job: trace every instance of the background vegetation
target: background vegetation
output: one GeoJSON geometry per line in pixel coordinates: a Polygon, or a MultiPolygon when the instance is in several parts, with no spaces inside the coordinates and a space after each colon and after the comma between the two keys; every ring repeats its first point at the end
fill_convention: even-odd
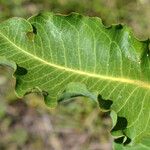
{"type": "MultiPolygon", "coordinates": [[[[15,81],[11,77],[11,69],[6,67],[0,66],[0,150],[34,150],[32,149],[41,150],[111,150],[111,146],[112,140],[109,133],[111,126],[111,121],[108,114],[101,113],[96,105],[91,102],[84,99],[83,100],[79,99],[72,102],[59,105],[56,109],[50,109],[46,107],[42,98],[41,95],[33,95],[27,96],[22,100],[17,100],[14,95],[14,85],[15,81]]],[[[0,22],[14,16],[18,16],[26,18],[43,10],[46,11],[54,11],[52,12],[67,14],[71,12],[77,12],[85,15],[98,16],[102,18],[105,25],[109,26],[110,24],[123,23],[127,24],[133,28],[135,35],[142,40],[147,38],[150,34],[150,10],[150,0],[0,0],[0,22]]]]}

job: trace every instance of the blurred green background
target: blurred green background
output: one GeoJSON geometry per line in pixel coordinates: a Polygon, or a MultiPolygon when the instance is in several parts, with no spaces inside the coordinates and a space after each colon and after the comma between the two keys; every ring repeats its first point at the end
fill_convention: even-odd
{"type": "MultiPolygon", "coordinates": [[[[30,95],[21,100],[16,99],[14,95],[14,88],[15,80],[11,76],[12,69],[0,66],[0,150],[76,150],[112,150],[112,140],[109,132],[111,128],[111,121],[108,113],[105,114],[101,112],[96,104],[88,100],[79,98],[71,103],[65,103],[60,105],[55,109],[51,109],[46,107],[42,98],[41,95],[30,95]]],[[[85,15],[94,16],[98,16],[103,19],[104,24],[108,26],[111,24],[123,23],[127,24],[132,28],[135,35],[142,40],[147,39],[150,35],[150,0],[0,0],[0,22],[5,20],[11,17],[16,16],[27,18],[42,11],[54,11],[52,12],[67,14],[71,12],[77,12],[85,15]]]]}

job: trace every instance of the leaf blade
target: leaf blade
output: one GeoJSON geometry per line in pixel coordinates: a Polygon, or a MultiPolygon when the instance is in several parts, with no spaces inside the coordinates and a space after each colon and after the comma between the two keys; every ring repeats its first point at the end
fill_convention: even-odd
{"type": "Polygon", "coordinates": [[[141,42],[134,38],[130,31],[126,26],[116,25],[106,28],[98,18],[91,18],[82,16],[77,14],[73,14],[66,16],[55,15],[52,13],[42,13],[27,20],[20,18],[14,18],[0,24],[0,42],[1,46],[0,51],[0,55],[5,57],[9,60],[16,62],[20,66],[27,69],[27,74],[23,76],[16,75],[18,83],[15,89],[20,97],[27,93],[33,91],[48,93],[44,96],[48,101],[49,105],[56,105],[57,101],[70,82],[86,84],[88,90],[95,93],[93,96],[100,94],[105,100],[109,99],[113,101],[110,109],[117,112],[118,116],[126,118],[128,122],[127,127],[122,130],[122,136],[128,136],[135,143],[142,139],[145,134],[149,133],[149,117],[143,117],[145,114],[149,116],[150,113],[148,109],[149,94],[150,84],[148,76],[150,72],[148,42],[141,42]],[[143,129],[141,123],[144,122],[148,125],[143,129]],[[133,125],[139,123],[135,129],[133,125]]]}

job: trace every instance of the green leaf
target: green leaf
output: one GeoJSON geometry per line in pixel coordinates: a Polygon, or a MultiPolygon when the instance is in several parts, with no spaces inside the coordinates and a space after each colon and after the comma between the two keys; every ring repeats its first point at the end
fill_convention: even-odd
{"type": "Polygon", "coordinates": [[[149,41],[139,41],[134,37],[127,26],[123,25],[113,25],[109,27],[105,27],[100,19],[95,17],[86,17],[74,13],[67,16],[57,15],[50,13],[42,13],[27,20],[20,18],[13,18],[3,22],[0,25],[0,57],[1,55],[0,63],[8,65],[13,64],[7,62],[14,61],[17,65],[12,65],[15,71],[16,66],[18,70],[14,73],[17,79],[16,92],[19,97],[31,92],[41,92],[45,98],[45,102],[50,106],[54,106],[57,104],[57,100],[62,100],[62,98],[70,98],[76,96],[84,96],[92,98],[96,101],[98,97],[99,105],[104,109],[112,111],[111,116],[113,120],[112,136],[119,138],[118,141],[126,144],[131,141],[131,144],[139,143],[144,137],[150,135],[150,111],[149,107],[150,87],[150,70],[149,41]],[[69,89],[68,83],[74,83],[69,89]]]}
{"type": "Polygon", "coordinates": [[[145,138],[145,139],[141,141],[141,143],[134,146],[124,146],[120,144],[114,143],[113,144],[113,149],[118,150],[149,150],[150,146],[150,138],[145,138]]]}

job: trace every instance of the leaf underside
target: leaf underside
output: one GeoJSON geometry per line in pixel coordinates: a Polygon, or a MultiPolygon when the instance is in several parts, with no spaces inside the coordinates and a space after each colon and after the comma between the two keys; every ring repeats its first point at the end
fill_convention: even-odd
{"type": "Polygon", "coordinates": [[[113,149],[118,150],[149,150],[150,148],[150,138],[148,137],[149,138],[144,138],[141,142],[141,143],[134,146],[124,146],[120,144],[114,143],[113,144],[113,149]]]}
{"type": "Polygon", "coordinates": [[[113,124],[112,134],[116,139],[117,142],[128,144],[128,143],[133,144],[138,143],[145,137],[150,136],[150,112],[149,108],[150,86],[150,71],[149,40],[145,41],[140,41],[135,38],[129,28],[124,25],[113,25],[109,27],[105,27],[100,19],[96,17],[87,17],[73,13],[66,16],[49,13],[42,13],[26,20],[22,18],[12,18],[1,23],[0,26],[0,64],[13,67],[15,72],[14,74],[17,80],[16,85],[16,94],[21,97],[30,92],[41,92],[45,98],[45,102],[51,107],[56,106],[57,102],[68,98],[79,96],[86,96],[99,102],[100,107],[106,111],[110,110],[113,124]]]}

